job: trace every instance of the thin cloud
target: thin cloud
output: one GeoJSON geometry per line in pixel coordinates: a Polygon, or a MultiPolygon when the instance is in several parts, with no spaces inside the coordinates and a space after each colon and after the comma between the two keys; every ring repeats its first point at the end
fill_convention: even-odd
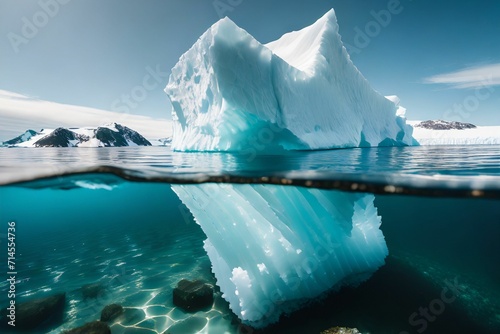
{"type": "Polygon", "coordinates": [[[424,83],[431,84],[445,84],[457,89],[480,88],[495,86],[500,85],[500,63],[495,64],[483,65],[448,73],[432,76],[424,79],[424,83]]]}
{"type": "Polygon", "coordinates": [[[115,112],[80,106],[71,105],[51,102],[30,97],[17,93],[4,90],[0,90],[0,140],[5,140],[16,136],[22,133],[28,129],[32,129],[38,131],[43,128],[70,127],[78,127],[89,126],[93,127],[113,122],[119,123],[129,127],[137,131],[149,139],[154,139],[171,136],[172,130],[172,124],[170,120],[164,119],[155,119],[151,117],[138,115],[115,112]]]}

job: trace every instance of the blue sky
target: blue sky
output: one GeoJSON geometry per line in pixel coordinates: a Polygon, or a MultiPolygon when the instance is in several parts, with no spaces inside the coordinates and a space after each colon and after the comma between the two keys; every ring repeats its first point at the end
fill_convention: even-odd
{"type": "MultiPolygon", "coordinates": [[[[500,12],[500,1],[468,1],[402,0],[341,0],[290,1],[280,0],[23,0],[0,0],[0,90],[67,105],[77,105],[135,116],[164,119],[170,119],[170,105],[163,89],[167,82],[170,69],[199,36],[223,15],[228,16],[262,43],[267,43],[292,30],[297,30],[311,24],[331,8],[335,9],[344,43],[348,45],[352,60],[375,89],[384,95],[398,95],[408,111],[408,119],[452,119],[484,125],[500,124],[500,12]],[[145,88],[139,98],[131,99],[130,94],[139,87],[145,88]],[[393,8],[390,18],[382,14],[393,8]]],[[[0,140],[11,136],[0,124],[0,140]]],[[[14,123],[21,127],[29,125],[29,119],[26,124],[14,123]]],[[[65,108],[59,108],[57,113],[63,113],[65,108]]]]}

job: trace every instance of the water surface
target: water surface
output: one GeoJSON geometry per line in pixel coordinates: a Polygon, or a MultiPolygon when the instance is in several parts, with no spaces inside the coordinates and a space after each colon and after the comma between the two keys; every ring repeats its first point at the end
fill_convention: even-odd
{"type": "MultiPolygon", "coordinates": [[[[356,289],[346,289],[328,296],[321,302],[284,318],[263,333],[316,333],[336,325],[356,327],[364,333],[498,333],[500,329],[500,204],[500,146],[424,147],[353,149],[310,152],[294,152],[284,155],[261,155],[254,158],[240,154],[224,153],[178,153],[166,148],[100,148],[96,149],[50,148],[38,149],[0,148],[0,225],[4,237],[7,221],[15,221],[17,225],[18,303],[58,292],[67,292],[64,320],[39,331],[56,333],[99,318],[100,311],[106,304],[119,303],[125,307],[125,314],[110,325],[113,333],[248,333],[253,331],[239,324],[218,291],[212,307],[194,314],[184,312],[172,305],[172,289],[181,278],[201,278],[215,285],[209,260],[203,249],[204,234],[170,188],[171,183],[225,182],[240,183],[273,183],[285,186],[303,186],[345,191],[373,192],[390,254],[385,265],[368,281],[356,289]],[[457,298],[425,323],[419,309],[434,306],[449,281],[459,286],[457,298]],[[81,286],[95,283],[103,284],[105,293],[98,298],[89,300],[82,299],[81,286]]],[[[7,283],[0,284],[0,305],[7,305],[7,283]]],[[[6,263],[2,261],[1,272],[7,272],[6,263]]]]}

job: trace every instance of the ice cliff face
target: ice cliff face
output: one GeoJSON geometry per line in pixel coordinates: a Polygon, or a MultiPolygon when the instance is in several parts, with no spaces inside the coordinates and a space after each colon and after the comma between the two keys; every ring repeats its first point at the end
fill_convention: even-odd
{"type": "Polygon", "coordinates": [[[198,185],[171,185],[174,191],[189,209],[207,236],[204,247],[212,263],[212,269],[224,298],[228,301],[233,312],[246,324],[256,328],[260,328],[277,321],[280,315],[298,309],[308,301],[345,285],[356,285],[370,277],[373,272],[383,265],[388,252],[384,238],[380,229],[381,220],[374,205],[374,196],[363,194],[285,186],[265,185],[202,184],[198,185]]]}
{"type": "Polygon", "coordinates": [[[226,17],[213,25],[180,59],[172,71],[166,90],[173,106],[174,132],[172,146],[175,150],[214,151],[241,151],[258,148],[264,150],[281,148],[287,150],[389,145],[412,145],[412,128],[406,125],[404,118],[396,115],[397,109],[396,104],[375,92],[351,61],[339,34],[335,13],[332,9],[314,24],[299,31],[286,34],[277,41],[263,45],[226,17]]]}

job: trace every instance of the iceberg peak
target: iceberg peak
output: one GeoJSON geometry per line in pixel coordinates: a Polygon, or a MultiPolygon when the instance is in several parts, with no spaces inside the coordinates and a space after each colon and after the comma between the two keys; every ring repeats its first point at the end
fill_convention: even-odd
{"type": "Polygon", "coordinates": [[[338,31],[337,19],[334,10],[332,9],[319,19],[313,24],[298,31],[291,32],[284,35],[279,39],[265,45],[275,54],[297,69],[307,73],[313,75],[315,68],[327,57],[328,49],[323,44],[331,42],[332,34],[335,43],[342,47],[340,39],[335,38],[338,31]]]}
{"type": "Polygon", "coordinates": [[[234,21],[232,21],[229,17],[225,17],[220,19],[220,20],[213,24],[209,30],[215,35],[218,31],[226,29],[237,29],[239,28],[234,21]]]}
{"type": "Polygon", "coordinates": [[[228,18],[219,20],[183,55],[173,69],[166,90],[173,107],[174,132],[172,146],[174,150],[195,151],[244,151],[250,154],[277,149],[298,150],[387,145],[409,145],[413,143],[411,135],[412,129],[403,118],[396,114],[397,106],[370,87],[367,81],[353,64],[341,40],[335,13],[333,9],[310,26],[284,35],[276,41],[263,45],[228,18]]]}

